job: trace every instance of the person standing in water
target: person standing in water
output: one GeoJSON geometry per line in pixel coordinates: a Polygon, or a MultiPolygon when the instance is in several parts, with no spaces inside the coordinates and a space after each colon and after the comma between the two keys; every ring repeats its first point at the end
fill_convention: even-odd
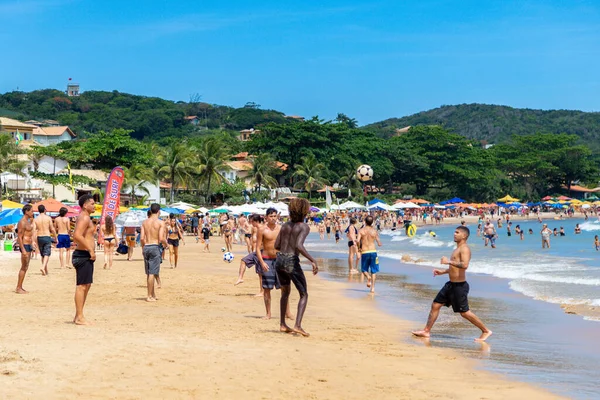
{"type": "Polygon", "coordinates": [[[304,221],[304,217],[309,213],[310,203],[305,199],[296,198],[291,200],[289,206],[290,222],[285,223],[281,228],[277,236],[274,247],[278,251],[274,267],[281,285],[282,293],[280,303],[280,331],[288,333],[298,333],[304,336],[310,336],[301,326],[303,316],[306,309],[308,296],[306,279],[300,265],[299,254],[301,254],[311,262],[314,276],[318,273],[317,263],[304,247],[304,242],[310,231],[309,227],[304,221]],[[285,322],[285,318],[291,287],[292,281],[299,293],[300,299],[294,328],[289,328],[285,322]]]}
{"type": "Polygon", "coordinates": [[[475,341],[484,341],[490,337],[492,333],[475,314],[470,311],[468,301],[469,286],[466,280],[466,271],[469,265],[471,258],[471,252],[467,242],[470,233],[468,228],[463,226],[458,226],[454,233],[454,240],[457,245],[451,256],[450,261],[446,256],[442,257],[440,263],[450,267],[447,269],[434,269],[433,273],[434,277],[440,275],[449,274],[449,280],[440,291],[435,298],[432,304],[426,326],[423,330],[411,332],[414,336],[429,338],[431,329],[436,321],[442,306],[452,306],[453,311],[459,314],[480,329],[482,333],[475,341]]]}
{"type": "Polygon", "coordinates": [[[358,230],[356,227],[357,220],[352,216],[349,221],[349,225],[345,231],[348,239],[348,266],[350,274],[358,273],[357,265],[360,258],[360,254],[358,251],[357,239],[358,235],[358,230]]]}
{"type": "Polygon", "coordinates": [[[366,226],[359,230],[357,242],[360,244],[361,252],[361,271],[367,280],[367,287],[370,288],[370,292],[374,294],[374,290],[376,275],[379,271],[379,267],[378,258],[375,246],[375,241],[380,248],[382,245],[377,232],[372,226],[374,220],[372,216],[368,215],[365,219],[366,226]]]}

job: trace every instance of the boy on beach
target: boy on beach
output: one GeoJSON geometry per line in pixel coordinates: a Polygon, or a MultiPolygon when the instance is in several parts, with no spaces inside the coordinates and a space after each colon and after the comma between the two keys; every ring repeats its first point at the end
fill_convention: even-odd
{"type": "Polygon", "coordinates": [[[448,269],[434,269],[433,273],[434,277],[440,275],[449,274],[450,279],[439,292],[433,301],[426,326],[423,330],[412,332],[414,336],[429,338],[431,330],[438,316],[442,306],[452,306],[454,312],[458,313],[482,331],[481,336],[475,341],[484,341],[490,337],[492,333],[475,314],[470,311],[468,301],[469,284],[466,281],[466,270],[469,265],[471,257],[471,252],[467,242],[470,233],[468,228],[459,225],[454,232],[454,240],[457,245],[449,260],[444,256],[439,263],[450,266],[448,269]]]}
{"type": "Polygon", "coordinates": [[[357,242],[360,244],[361,252],[361,271],[367,280],[367,287],[371,289],[370,292],[374,294],[374,290],[376,275],[379,271],[379,267],[378,258],[375,246],[375,241],[380,248],[382,245],[377,232],[372,226],[374,220],[372,216],[368,215],[365,219],[366,226],[359,230],[357,242]]]}

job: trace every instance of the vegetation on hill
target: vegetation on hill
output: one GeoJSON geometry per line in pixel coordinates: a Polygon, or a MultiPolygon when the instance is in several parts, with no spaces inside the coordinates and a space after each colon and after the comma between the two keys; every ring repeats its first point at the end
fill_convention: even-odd
{"type": "Polygon", "coordinates": [[[521,109],[504,106],[479,104],[463,104],[459,105],[448,105],[400,118],[392,118],[366,126],[366,128],[374,130],[382,137],[392,137],[397,130],[407,126],[428,125],[439,125],[467,138],[490,143],[500,143],[508,141],[512,135],[527,135],[540,132],[545,133],[564,133],[577,135],[582,143],[586,143],[595,149],[600,151],[600,113],[596,113],[565,110],[547,110],[521,109]]]}

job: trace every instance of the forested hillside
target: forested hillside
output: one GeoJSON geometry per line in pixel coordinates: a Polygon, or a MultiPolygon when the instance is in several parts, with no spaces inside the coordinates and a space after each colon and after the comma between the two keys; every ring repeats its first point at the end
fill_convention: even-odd
{"type": "Polygon", "coordinates": [[[10,92],[0,95],[0,115],[23,120],[37,120],[52,119],[69,126],[79,135],[85,137],[85,133],[92,133],[120,128],[132,131],[131,136],[137,139],[159,140],[167,138],[201,135],[212,129],[224,129],[234,131],[251,128],[270,122],[284,123],[289,120],[281,112],[270,110],[261,110],[257,104],[250,103],[241,108],[214,105],[199,101],[199,95],[187,102],[175,102],[154,97],[145,97],[118,92],[90,91],[83,92],[80,97],[67,97],[65,93],[54,89],[47,89],[30,92],[10,92]],[[193,126],[183,117],[196,115],[199,119],[198,126],[193,126]]]}
{"type": "Polygon", "coordinates": [[[600,113],[595,113],[565,110],[540,110],[512,108],[505,106],[478,104],[462,104],[441,107],[400,118],[392,118],[366,126],[375,130],[380,136],[389,137],[395,134],[396,130],[407,126],[424,125],[440,125],[445,128],[468,138],[493,143],[505,142],[513,135],[523,135],[541,132],[546,133],[565,133],[577,135],[585,142],[596,150],[600,149],[600,113]]]}

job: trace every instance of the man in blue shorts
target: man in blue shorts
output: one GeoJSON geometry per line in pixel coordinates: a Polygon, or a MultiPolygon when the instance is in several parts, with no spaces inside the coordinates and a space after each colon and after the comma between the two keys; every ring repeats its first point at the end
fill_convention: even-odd
{"type": "Polygon", "coordinates": [[[70,255],[71,241],[69,233],[70,227],[70,219],[66,215],[69,210],[65,207],[61,207],[59,211],[59,216],[55,218],[54,223],[57,234],[57,240],[58,242],[56,247],[59,251],[59,258],[61,266],[61,269],[66,267],[70,265],[70,255]],[[66,261],[64,255],[66,251],[66,261]]]}
{"type": "Polygon", "coordinates": [[[372,226],[374,219],[370,215],[365,218],[365,226],[359,230],[357,242],[360,243],[361,253],[361,271],[367,280],[367,287],[370,288],[371,293],[374,293],[374,290],[376,275],[379,271],[379,267],[378,258],[375,246],[375,241],[380,248],[382,245],[378,233],[372,226]]]}

